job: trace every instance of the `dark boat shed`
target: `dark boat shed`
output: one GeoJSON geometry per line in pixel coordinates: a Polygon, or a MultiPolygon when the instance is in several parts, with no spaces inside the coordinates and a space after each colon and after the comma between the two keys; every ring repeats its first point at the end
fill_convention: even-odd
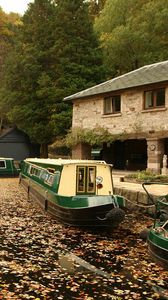
{"type": "Polygon", "coordinates": [[[32,144],[30,141],[28,136],[23,132],[15,127],[11,127],[13,128],[5,128],[1,129],[0,136],[0,157],[8,157],[13,158],[18,161],[22,160],[29,157],[39,157],[40,155],[40,148],[38,144],[32,144]]]}

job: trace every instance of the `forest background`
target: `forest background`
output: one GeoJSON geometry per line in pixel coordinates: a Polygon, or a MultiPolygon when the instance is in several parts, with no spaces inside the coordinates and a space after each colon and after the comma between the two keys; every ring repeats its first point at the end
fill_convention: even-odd
{"type": "Polygon", "coordinates": [[[168,59],[168,0],[163,0],[53,0],[36,0],[31,3],[23,16],[14,13],[6,14],[0,7],[0,130],[6,126],[16,126],[27,134],[32,142],[41,144],[41,157],[48,157],[48,146],[55,142],[64,141],[71,127],[72,113],[72,104],[62,101],[65,97],[145,65],[168,59]]]}

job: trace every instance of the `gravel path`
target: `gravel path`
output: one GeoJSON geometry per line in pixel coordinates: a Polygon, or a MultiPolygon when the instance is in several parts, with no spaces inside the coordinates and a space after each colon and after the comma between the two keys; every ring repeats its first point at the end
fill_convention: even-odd
{"type": "Polygon", "coordinates": [[[161,293],[168,296],[167,288],[168,282],[168,273],[160,267],[152,262],[148,254],[146,243],[139,238],[139,232],[147,225],[152,224],[152,220],[149,217],[137,214],[134,212],[128,214],[124,223],[112,233],[98,232],[92,232],[87,230],[68,227],[61,224],[43,212],[39,210],[38,206],[28,201],[27,195],[23,189],[18,183],[18,178],[0,178],[0,299],[15,299],[19,300],[24,299],[34,299],[38,300],[59,299],[69,300],[73,299],[80,300],[89,300],[96,299],[98,300],[109,299],[117,300],[126,299],[130,300],[135,299],[167,299],[160,297],[161,293]],[[92,266],[89,272],[89,264],[92,266]]]}

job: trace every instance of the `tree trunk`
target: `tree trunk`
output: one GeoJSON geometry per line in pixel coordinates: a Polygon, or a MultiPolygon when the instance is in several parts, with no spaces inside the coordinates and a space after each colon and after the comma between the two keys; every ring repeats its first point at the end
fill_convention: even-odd
{"type": "Polygon", "coordinates": [[[41,144],[40,147],[40,157],[43,158],[48,158],[48,144],[41,144]]]}

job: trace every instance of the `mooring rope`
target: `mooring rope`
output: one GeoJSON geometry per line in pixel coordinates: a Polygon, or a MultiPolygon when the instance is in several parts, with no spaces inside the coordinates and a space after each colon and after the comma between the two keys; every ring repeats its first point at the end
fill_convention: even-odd
{"type": "Polygon", "coordinates": [[[120,195],[116,195],[114,196],[123,197],[125,201],[129,202],[135,206],[137,206],[143,208],[151,208],[155,207],[155,204],[149,205],[144,205],[136,203],[130,200],[124,196],[120,195]]]}

